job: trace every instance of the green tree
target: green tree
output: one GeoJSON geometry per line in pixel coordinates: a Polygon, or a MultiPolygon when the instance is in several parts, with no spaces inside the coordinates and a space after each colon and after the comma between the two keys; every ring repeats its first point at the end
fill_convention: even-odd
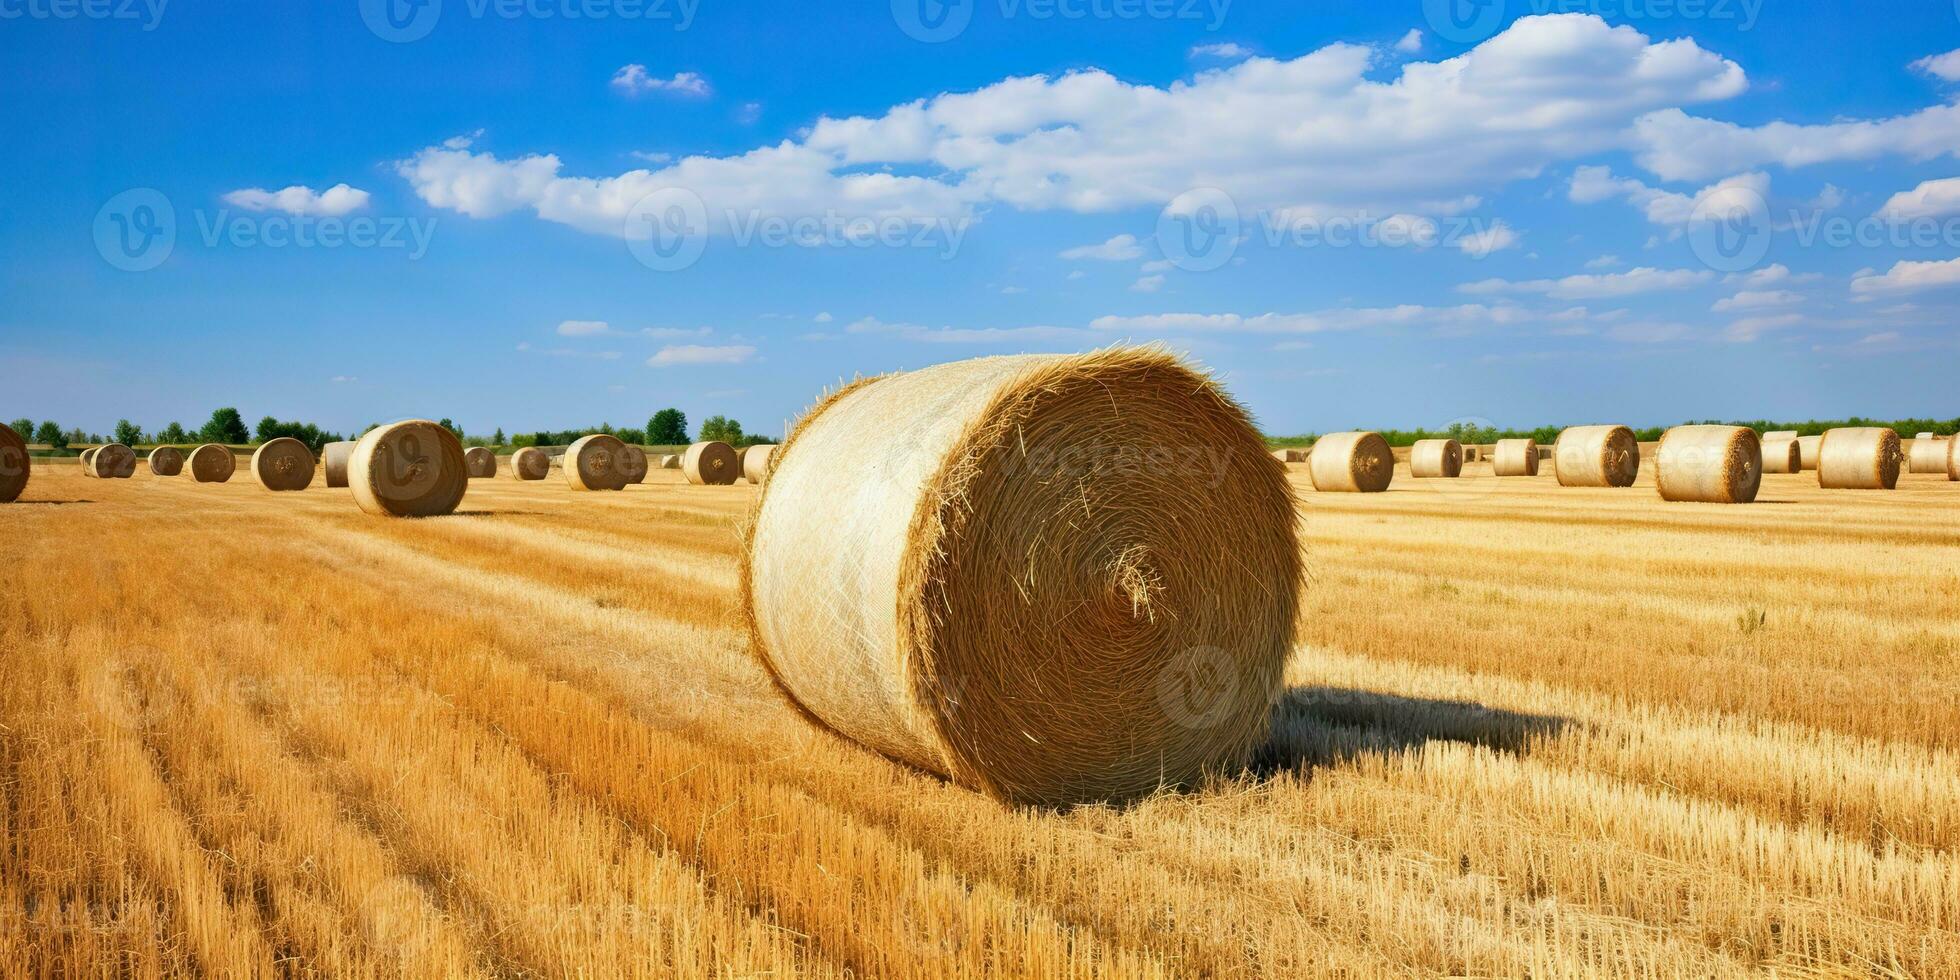
{"type": "Polygon", "coordinates": [[[210,419],[199,432],[200,438],[207,442],[231,444],[243,444],[250,441],[251,435],[236,408],[226,407],[214,411],[210,419]]]}
{"type": "Polygon", "coordinates": [[[117,422],[115,429],[115,441],[124,445],[133,447],[143,442],[144,434],[140,428],[125,418],[117,422]]]}
{"type": "Polygon", "coordinates": [[[450,431],[460,440],[465,439],[465,432],[460,426],[454,423],[448,418],[439,419],[439,425],[450,431]]]}
{"type": "Polygon", "coordinates": [[[687,431],[687,422],[685,414],[679,409],[669,407],[661,409],[650,418],[646,428],[646,440],[648,445],[682,445],[690,442],[687,431]]]}
{"type": "Polygon", "coordinates": [[[40,424],[35,433],[33,441],[48,446],[53,449],[66,449],[69,443],[66,435],[54,421],[45,421],[40,424]]]}
{"type": "Polygon", "coordinates": [[[742,439],[742,430],[739,422],[720,415],[708,417],[701,425],[699,436],[700,442],[720,441],[734,445],[742,439]]]}
{"type": "Polygon", "coordinates": [[[23,440],[32,440],[34,433],[35,426],[32,420],[23,418],[12,421],[10,425],[23,440]]]}
{"type": "Polygon", "coordinates": [[[256,426],[255,435],[258,442],[263,443],[279,437],[279,431],[280,424],[276,418],[271,416],[267,416],[262,418],[256,426]]]}
{"type": "Polygon", "coordinates": [[[172,421],[157,434],[158,443],[172,445],[181,444],[190,441],[190,436],[179,423],[172,421]]]}
{"type": "Polygon", "coordinates": [[[505,445],[505,433],[499,426],[493,434],[491,442],[493,446],[501,446],[505,445]]]}

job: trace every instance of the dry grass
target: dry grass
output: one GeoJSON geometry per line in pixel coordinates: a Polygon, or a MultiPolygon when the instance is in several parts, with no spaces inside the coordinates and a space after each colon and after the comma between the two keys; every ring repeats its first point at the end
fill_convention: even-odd
{"type": "Polygon", "coordinates": [[[1960,489],[1935,476],[1904,475],[1895,493],[1822,492],[1812,474],[1768,476],[1755,506],[1663,505],[1645,471],[1635,490],[1559,489],[1551,476],[1498,480],[1474,463],[1458,481],[1399,479],[1386,495],[1316,494],[1294,467],[1314,579],[1275,742],[1257,773],[1127,808],[1009,809],[814,731],[784,706],[750,658],[736,611],[734,526],[755,488],[685,486],[672,470],[617,495],[574,495],[557,482],[478,481],[457,516],[413,522],[365,517],[341,490],[269,495],[249,482],[85,481],[74,466],[38,467],[23,499],[0,514],[0,975],[1091,975],[1837,975],[1960,976],[1960,625],[1949,613],[1960,578],[1960,489]]]}

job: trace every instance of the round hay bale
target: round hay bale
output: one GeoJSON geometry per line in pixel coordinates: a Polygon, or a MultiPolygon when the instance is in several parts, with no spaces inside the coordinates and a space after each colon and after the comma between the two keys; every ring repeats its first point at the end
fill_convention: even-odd
{"type": "Polygon", "coordinates": [[[136,466],[136,455],[130,447],[117,443],[111,443],[90,452],[88,467],[94,477],[108,479],[127,479],[133,476],[136,466]]]}
{"type": "Polygon", "coordinates": [[[1762,467],[1762,446],[1755,430],[1746,427],[1714,425],[1686,425],[1674,427],[1664,434],[1656,453],[1657,487],[1663,500],[1718,503],[1749,503],[1755,499],[1760,487],[1762,467]]]}
{"type": "Polygon", "coordinates": [[[331,442],[323,446],[322,461],[326,484],[329,488],[343,488],[349,486],[348,466],[353,450],[357,443],[353,441],[331,442]]]}
{"type": "Polygon", "coordinates": [[[527,481],[544,480],[548,475],[551,464],[550,455],[544,451],[533,447],[526,447],[514,453],[511,459],[511,468],[513,476],[518,480],[527,481]]]}
{"type": "Polygon", "coordinates": [[[642,447],[629,443],[624,443],[619,465],[623,467],[627,482],[631,484],[640,484],[644,482],[649,469],[649,463],[647,455],[642,447]]]}
{"type": "Polygon", "coordinates": [[[664,454],[660,456],[659,465],[661,469],[681,469],[681,454],[664,454]]]}
{"type": "Polygon", "coordinates": [[[1410,450],[1410,467],[1412,476],[1419,478],[1456,478],[1460,476],[1464,462],[1462,445],[1455,439],[1430,439],[1416,441],[1410,450]]]}
{"type": "Polygon", "coordinates": [[[371,430],[358,441],[349,458],[348,479],[355,501],[365,512],[379,516],[408,517],[438,516],[454,512],[469,487],[461,443],[450,429],[430,420],[404,420],[371,430]]]}
{"type": "Polygon", "coordinates": [[[1938,438],[1937,434],[1933,432],[1918,432],[1915,436],[1915,440],[1930,440],[1938,438]]]}
{"type": "Polygon", "coordinates": [[[730,485],[742,476],[734,449],[726,443],[715,441],[693,443],[683,455],[681,468],[688,483],[699,485],[730,485]]]}
{"type": "Polygon", "coordinates": [[[1539,454],[1537,444],[1533,438],[1499,440],[1495,445],[1493,456],[1494,475],[1501,477],[1522,476],[1536,476],[1538,472],[1539,454]]]}
{"type": "Polygon", "coordinates": [[[469,479],[495,478],[497,471],[497,458],[493,450],[481,446],[467,448],[464,453],[465,472],[469,479]]]}
{"type": "Polygon", "coordinates": [[[1916,474],[1943,474],[1947,471],[1948,441],[1934,438],[1915,438],[1910,445],[1908,452],[1908,460],[1909,472],[1916,474]]]}
{"type": "Polygon", "coordinates": [[[1624,425],[1571,426],[1561,432],[1555,443],[1553,455],[1557,480],[1562,487],[1631,487],[1637,478],[1640,462],[1639,444],[1632,430],[1624,425]]]}
{"type": "Polygon", "coordinates": [[[741,577],[754,648],[786,694],[814,720],[877,751],[1002,798],[1053,805],[1133,797],[1240,764],[1262,742],[1292,637],[1303,574],[1292,492],[1241,409],[1210,380],[1159,350],[1124,350],[1072,356],[1026,355],[962,361],[855,383],[816,406],[777,452],[750,524],[741,577]],[[1136,457],[1201,450],[1221,461],[1216,480],[1195,480],[1179,466],[1135,465],[1136,457]]]}
{"type": "Polygon", "coordinates": [[[574,490],[622,491],[629,481],[625,461],[625,444],[615,436],[595,434],[580,438],[567,449],[562,470],[568,483],[574,490]]]}
{"type": "Polygon", "coordinates": [[[96,476],[93,470],[92,463],[93,456],[97,450],[95,449],[88,449],[82,451],[79,458],[82,474],[83,476],[92,478],[96,476]]]}
{"type": "Polygon", "coordinates": [[[1819,452],[1821,445],[1822,437],[1818,435],[1798,436],[1795,440],[1799,448],[1800,458],[1800,471],[1813,471],[1817,469],[1819,464],[1819,452]]]}
{"type": "Polygon", "coordinates": [[[1381,492],[1387,489],[1393,477],[1394,455],[1385,438],[1374,432],[1339,432],[1320,437],[1308,462],[1308,472],[1315,489],[1322,492],[1381,492]]]}
{"type": "Polygon", "coordinates": [[[1953,438],[1947,439],[1947,473],[1949,481],[1960,481],[1960,434],[1956,434],[1953,438]]]}
{"type": "Polygon", "coordinates": [[[1823,435],[1818,454],[1819,486],[1828,489],[1895,489],[1903,458],[1900,438],[1893,429],[1874,427],[1844,427],[1829,430],[1823,435]]]}
{"type": "Polygon", "coordinates": [[[185,460],[184,453],[175,447],[159,446],[150,453],[147,460],[149,468],[153,475],[167,477],[181,474],[185,460]]]}
{"type": "Polygon", "coordinates": [[[25,439],[10,426],[0,425],[0,503],[10,503],[16,501],[24,490],[31,476],[31,458],[27,452],[25,439]]]}
{"type": "Polygon", "coordinates": [[[1792,434],[1774,438],[1765,436],[1761,444],[1761,450],[1763,461],[1763,473],[1768,474],[1795,474],[1801,472],[1801,456],[1796,437],[1792,434]]]}
{"type": "Polygon", "coordinates": [[[744,478],[751,484],[761,484],[767,476],[771,466],[773,458],[778,446],[772,444],[751,446],[746,449],[741,458],[741,467],[744,478]]]}
{"type": "Polygon", "coordinates": [[[231,478],[236,468],[236,459],[228,447],[217,444],[205,444],[196,448],[188,455],[186,464],[195,482],[204,483],[225,483],[231,478]]]}
{"type": "Polygon", "coordinates": [[[1775,430],[1764,432],[1761,439],[1765,442],[1774,439],[1788,438],[1793,440],[1799,436],[1797,430],[1775,430]]]}
{"type": "Polygon", "coordinates": [[[303,442],[291,437],[281,437],[265,442],[254,453],[250,461],[250,469],[257,482],[267,490],[278,492],[300,491],[306,489],[313,479],[316,463],[311,451],[303,442]]]}

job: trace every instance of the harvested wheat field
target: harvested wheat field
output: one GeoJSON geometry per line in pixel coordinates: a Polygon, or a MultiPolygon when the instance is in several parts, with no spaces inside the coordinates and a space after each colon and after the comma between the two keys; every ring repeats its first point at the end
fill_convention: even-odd
{"type": "Polygon", "coordinates": [[[1123,807],[1013,808],[820,732],[790,707],[752,657],[738,590],[738,527],[760,487],[691,485],[667,468],[617,494],[574,493],[560,481],[476,480],[453,516],[400,521],[363,514],[343,488],[270,495],[249,481],[85,480],[76,465],[37,466],[21,500],[0,512],[0,975],[1195,976],[1960,975],[1960,484],[1906,473],[1894,492],[1821,491],[1815,473],[1768,475],[1750,506],[1662,502],[1646,465],[1632,489],[1561,488],[1553,474],[1499,479],[1474,462],[1455,480],[1397,476],[1384,494],[1322,493],[1293,465],[1309,573],[1273,740],[1255,769],[1123,807]]]}

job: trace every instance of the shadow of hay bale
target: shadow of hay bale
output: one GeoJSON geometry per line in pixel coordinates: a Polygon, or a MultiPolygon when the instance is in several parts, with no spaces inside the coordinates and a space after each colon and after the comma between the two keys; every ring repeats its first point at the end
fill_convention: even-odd
{"type": "Polygon", "coordinates": [[[1323,686],[1303,686],[1290,689],[1273,708],[1271,739],[1250,767],[1256,775],[1268,776],[1286,771],[1340,763],[1366,754],[1387,755],[1416,751],[1431,741],[1461,742],[1513,754],[1527,753],[1534,741],[1556,737],[1572,719],[1510,711],[1471,702],[1412,698],[1367,691],[1323,686]]]}

